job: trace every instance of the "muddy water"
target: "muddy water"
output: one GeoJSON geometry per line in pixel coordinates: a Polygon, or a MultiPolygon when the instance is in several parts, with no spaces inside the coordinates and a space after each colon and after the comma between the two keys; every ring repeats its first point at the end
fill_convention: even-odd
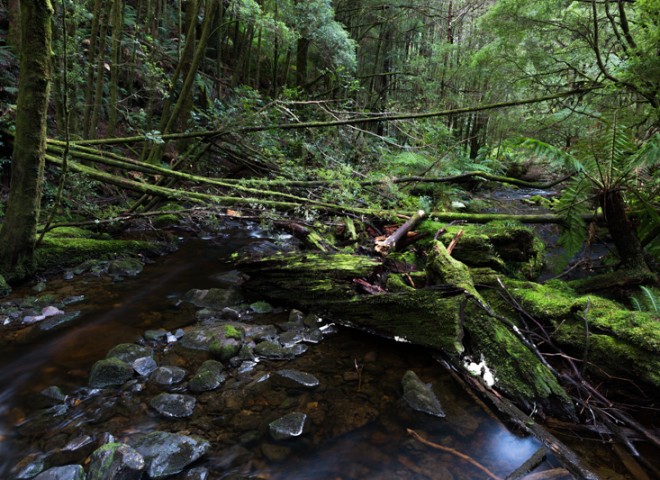
{"type": "MultiPolygon", "coordinates": [[[[235,250],[264,242],[257,232],[241,229],[210,240],[185,241],[178,251],[145,268],[139,277],[116,283],[107,278],[77,277],[73,280],[50,280],[47,291],[59,297],[84,294],[87,300],[74,307],[82,312],[78,326],[26,345],[7,347],[0,357],[0,478],[9,478],[9,469],[28,454],[61,448],[76,435],[87,434],[96,438],[107,432],[121,439],[138,431],[163,430],[199,435],[211,441],[213,447],[197,465],[208,468],[212,480],[234,473],[242,478],[306,479],[460,479],[485,478],[483,473],[451,454],[430,449],[411,438],[406,432],[409,427],[433,441],[464,453],[504,478],[540,447],[536,441],[515,434],[482,409],[425,350],[341,327],[294,360],[259,362],[251,368],[229,369],[227,383],[218,391],[199,395],[196,415],[186,420],[161,419],[146,406],[150,393],[148,386],[91,393],[85,386],[91,365],[117,343],[139,341],[145,329],[163,328],[173,331],[195,322],[195,311],[177,301],[188,289],[215,287],[214,275],[232,269],[228,256],[235,250]],[[448,416],[442,419],[411,411],[401,399],[401,378],[406,370],[414,370],[424,382],[432,384],[448,416]],[[65,421],[50,421],[34,429],[41,390],[55,384],[76,401],[65,421]],[[295,409],[307,413],[311,422],[301,439],[278,443],[268,438],[267,423],[295,409]],[[282,368],[302,370],[319,378],[321,387],[309,392],[286,392],[263,381],[272,372],[282,368]]],[[[277,323],[286,320],[288,305],[282,305],[273,314],[252,316],[251,323],[277,323]]],[[[161,361],[194,369],[194,361],[175,350],[164,352],[161,361]]],[[[540,468],[558,467],[557,462],[550,457],[540,468]]]]}

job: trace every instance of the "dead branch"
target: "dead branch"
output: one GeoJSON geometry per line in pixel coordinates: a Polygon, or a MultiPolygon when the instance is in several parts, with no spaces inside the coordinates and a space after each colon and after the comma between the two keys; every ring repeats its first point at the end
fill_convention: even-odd
{"type": "Polygon", "coordinates": [[[422,437],[412,429],[408,428],[407,431],[414,439],[432,448],[447,452],[467,462],[482,471],[494,480],[502,480],[502,478],[496,475],[487,468],[472,458],[454,449],[437,444],[422,437]]]}

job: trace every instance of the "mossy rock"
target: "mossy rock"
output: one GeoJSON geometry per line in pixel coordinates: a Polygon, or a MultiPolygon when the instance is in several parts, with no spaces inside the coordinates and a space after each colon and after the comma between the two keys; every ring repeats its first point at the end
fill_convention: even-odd
{"type": "Polygon", "coordinates": [[[111,259],[121,256],[142,253],[160,253],[164,247],[159,243],[131,240],[100,240],[85,238],[60,238],[47,235],[35,251],[35,257],[38,269],[43,270],[53,268],[69,267],[79,265],[91,258],[98,259],[111,259]]]}
{"type": "Polygon", "coordinates": [[[578,357],[586,351],[595,373],[602,369],[610,374],[627,378],[632,374],[655,387],[660,389],[660,324],[657,314],[628,310],[616,302],[594,295],[578,295],[561,281],[543,285],[527,282],[506,281],[508,290],[527,312],[539,320],[554,327],[552,336],[557,343],[570,349],[578,357]],[[588,349],[585,341],[588,337],[588,349]]]}
{"type": "Polygon", "coordinates": [[[127,363],[115,357],[104,359],[96,362],[92,367],[89,380],[89,386],[93,388],[103,388],[121,385],[133,377],[133,368],[127,363]]]}

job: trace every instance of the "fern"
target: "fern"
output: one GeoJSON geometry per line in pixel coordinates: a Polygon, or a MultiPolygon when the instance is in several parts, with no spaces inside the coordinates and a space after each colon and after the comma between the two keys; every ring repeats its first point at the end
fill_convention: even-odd
{"type": "Polygon", "coordinates": [[[580,172],[584,170],[584,166],[580,160],[569,153],[557,147],[533,138],[525,138],[520,141],[519,146],[527,150],[534,156],[548,160],[551,166],[557,166],[565,168],[571,172],[580,172]]]}
{"type": "Polygon", "coordinates": [[[634,309],[638,311],[642,311],[660,313],[660,290],[652,287],[641,286],[640,288],[641,292],[629,298],[634,309]]]}

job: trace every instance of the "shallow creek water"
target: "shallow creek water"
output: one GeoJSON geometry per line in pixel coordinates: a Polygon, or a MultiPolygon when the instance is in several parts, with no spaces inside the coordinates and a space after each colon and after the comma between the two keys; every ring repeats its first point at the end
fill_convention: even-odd
{"type": "MultiPolygon", "coordinates": [[[[71,295],[85,295],[85,301],[69,308],[82,311],[74,328],[56,332],[29,344],[5,347],[0,356],[0,478],[10,478],[10,468],[28,454],[61,448],[82,433],[99,439],[106,432],[121,440],[138,432],[161,430],[198,435],[212,442],[211,450],[194,465],[208,469],[210,479],[237,478],[302,479],[461,479],[486,478],[485,474],[449,453],[430,449],[410,437],[405,430],[411,428],[430,440],[464,453],[504,478],[541,446],[533,439],[516,434],[482,408],[425,349],[340,327],[295,359],[265,361],[226,368],[227,381],[218,390],[198,395],[196,411],[190,419],[162,419],[147,405],[154,392],[143,378],[126,388],[95,391],[85,388],[92,364],[118,343],[141,341],[144,330],[162,328],[172,331],[195,323],[195,309],[178,301],[187,290],[216,287],[215,275],[231,270],[230,253],[265,241],[258,230],[237,229],[208,240],[187,240],[178,251],[149,264],[141,275],[117,283],[106,277],[78,276],[71,280],[51,279],[45,291],[61,298],[71,295]],[[413,370],[424,382],[431,383],[447,415],[444,419],[412,411],[402,399],[401,378],[407,370],[413,370]],[[42,424],[36,419],[43,388],[56,385],[74,400],[62,422],[52,418],[42,424]],[[278,441],[269,438],[268,423],[292,411],[306,412],[309,419],[304,433],[298,439],[278,441]],[[320,387],[309,391],[293,391],[276,387],[266,380],[271,372],[285,368],[311,373],[319,379],[320,387]]],[[[178,365],[193,371],[201,360],[172,347],[160,353],[158,365],[178,365]]],[[[257,324],[286,323],[290,306],[280,304],[272,314],[246,314],[240,321],[257,324]]],[[[558,467],[558,462],[550,456],[538,469],[558,467]]],[[[169,391],[186,391],[185,382],[169,391]]],[[[27,289],[15,295],[34,294],[27,289]]],[[[188,478],[185,471],[176,478],[188,478]]]]}

